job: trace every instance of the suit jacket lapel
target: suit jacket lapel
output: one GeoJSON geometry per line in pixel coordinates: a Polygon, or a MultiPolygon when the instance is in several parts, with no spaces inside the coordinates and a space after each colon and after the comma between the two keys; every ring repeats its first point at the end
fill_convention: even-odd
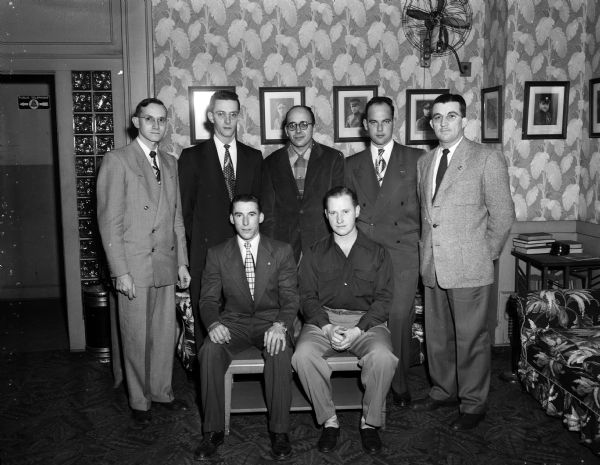
{"type": "Polygon", "coordinates": [[[254,302],[259,302],[263,295],[273,269],[274,269],[272,265],[274,261],[270,244],[261,236],[259,243],[255,272],[255,279],[254,302]]]}
{"type": "Polygon", "coordinates": [[[362,187],[366,195],[369,199],[371,203],[375,203],[380,190],[372,160],[370,148],[367,148],[362,154],[361,162],[358,167],[354,171],[355,175],[358,181],[357,184],[362,187]]]}
{"type": "Polygon", "coordinates": [[[321,164],[322,152],[319,144],[315,142],[312,146],[311,151],[310,157],[308,161],[307,170],[305,178],[304,191],[303,199],[306,198],[306,194],[309,192],[312,192],[311,187],[315,183],[319,173],[319,169],[321,164]]]}
{"type": "Polygon", "coordinates": [[[235,236],[228,240],[225,251],[226,259],[225,263],[228,273],[228,278],[237,285],[242,295],[246,296],[249,301],[252,302],[252,297],[250,293],[249,287],[245,272],[243,261],[237,240],[237,236],[235,236]]]}
{"type": "Polygon", "coordinates": [[[449,186],[453,185],[462,174],[467,159],[470,155],[470,151],[465,139],[463,139],[456,148],[453,154],[441,184],[438,189],[438,192],[436,196],[436,200],[443,196],[444,192],[449,186]]]}
{"type": "Polygon", "coordinates": [[[379,190],[378,199],[379,201],[384,203],[388,200],[394,197],[394,192],[402,186],[404,178],[406,174],[406,166],[404,158],[403,158],[398,144],[394,143],[392,151],[382,184],[379,190]]]}
{"type": "Polygon", "coordinates": [[[426,208],[429,214],[429,212],[432,202],[433,174],[433,170],[436,148],[428,153],[422,174],[423,178],[421,184],[422,188],[421,193],[421,198],[425,203],[426,208]]]}
{"type": "Polygon", "coordinates": [[[139,176],[143,178],[142,183],[146,188],[150,197],[155,205],[158,205],[160,198],[160,186],[157,182],[152,168],[144,152],[136,140],[132,144],[134,149],[135,159],[139,172],[139,176]]]}

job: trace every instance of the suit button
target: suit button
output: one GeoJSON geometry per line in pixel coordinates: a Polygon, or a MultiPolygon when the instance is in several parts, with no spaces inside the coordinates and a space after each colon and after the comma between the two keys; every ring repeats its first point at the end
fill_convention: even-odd
{"type": "Polygon", "coordinates": [[[433,224],[433,226],[432,224],[433,228],[437,228],[438,226],[438,224],[433,224]]]}
{"type": "Polygon", "coordinates": [[[396,226],[399,224],[396,222],[394,222],[394,225],[396,226]]]}
{"type": "Polygon", "coordinates": [[[155,248],[153,248],[152,247],[151,252],[155,252],[155,248]]]}
{"type": "Polygon", "coordinates": [[[366,207],[366,203],[363,203],[363,207],[366,207]]]}
{"type": "Polygon", "coordinates": [[[155,233],[156,230],[153,228],[151,232],[151,233],[155,233]]]}
{"type": "Polygon", "coordinates": [[[303,214],[304,212],[302,208],[300,211],[299,209],[299,214],[303,214]]]}
{"type": "Polygon", "coordinates": [[[374,226],[374,223],[371,223],[368,225],[373,226],[374,226]]]}
{"type": "Polygon", "coordinates": [[[400,204],[402,207],[404,204],[404,203],[402,200],[400,204]]]}
{"type": "Polygon", "coordinates": [[[174,246],[171,246],[171,250],[174,250],[174,246]]]}
{"type": "Polygon", "coordinates": [[[144,210],[148,210],[149,208],[150,207],[146,205],[145,207],[144,205],[144,210]]]}

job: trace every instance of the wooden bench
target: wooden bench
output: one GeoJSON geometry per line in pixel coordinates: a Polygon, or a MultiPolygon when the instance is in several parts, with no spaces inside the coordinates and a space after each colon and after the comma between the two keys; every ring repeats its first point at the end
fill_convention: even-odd
{"type": "MultiPolygon", "coordinates": [[[[263,374],[264,361],[259,350],[254,348],[250,348],[236,355],[225,375],[225,433],[229,434],[231,413],[267,412],[261,380],[255,377],[249,381],[234,382],[234,375],[242,375],[263,374]]],[[[343,352],[338,355],[331,356],[327,360],[333,372],[332,377],[332,385],[334,401],[337,410],[362,409],[362,388],[360,380],[356,375],[361,369],[355,356],[347,352],[343,352]]],[[[312,407],[301,388],[299,381],[295,377],[292,387],[292,402],[291,411],[311,411],[312,407]]],[[[385,425],[386,410],[385,405],[382,413],[382,425],[385,425]]]]}

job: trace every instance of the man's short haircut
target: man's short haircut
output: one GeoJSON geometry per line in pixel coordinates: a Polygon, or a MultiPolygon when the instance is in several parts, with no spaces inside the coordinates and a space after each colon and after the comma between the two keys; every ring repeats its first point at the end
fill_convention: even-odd
{"type": "Polygon", "coordinates": [[[380,104],[385,104],[389,106],[392,114],[393,119],[395,110],[393,102],[391,98],[383,96],[375,96],[367,102],[365,109],[364,115],[363,119],[367,119],[368,117],[369,108],[373,105],[380,104]]]}
{"type": "Polygon", "coordinates": [[[134,115],[135,117],[139,117],[143,109],[144,108],[151,104],[156,104],[162,106],[165,110],[166,113],[168,111],[164,103],[160,100],[156,98],[152,97],[144,99],[137,104],[134,115]]]}
{"type": "Polygon", "coordinates": [[[454,94],[449,93],[445,94],[440,94],[433,102],[433,107],[436,104],[443,104],[453,102],[459,103],[461,114],[462,117],[466,117],[466,103],[463,97],[458,94],[454,94]]]}
{"type": "Polygon", "coordinates": [[[301,105],[295,105],[290,108],[286,114],[285,121],[286,125],[287,123],[288,116],[291,111],[295,109],[303,109],[307,111],[310,115],[311,119],[310,123],[314,124],[315,122],[315,118],[314,114],[312,110],[309,106],[301,105]]]}
{"type": "Polygon", "coordinates": [[[236,194],[233,198],[231,202],[230,209],[230,214],[233,214],[234,204],[242,202],[252,202],[256,204],[258,208],[259,213],[263,212],[262,211],[262,207],[259,198],[252,194],[236,194]]]}
{"type": "Polygon", "coordinates": [[[350,104],[360,104],[360,99],[357,97],[352,97],[354,98],[350,98],[350,104]]]}
{"type": "Polygon", "coordinates": [[[340,197],[346,195],[350,196],[354,207],[358,206],[358,201],[356,193],[351,189],[345,186],[336,186],[327,191],[324,197],[324,207],[326,211],[329,198],[333,198],[340,197]]]}
{"type": "Polygon", "coordinates": [[[238,110],[241,108],[240,102],[237,93],[229,90],[218,90],[211,96],[208,107],[207,112],[213,112],[214,107],[216,100],[226,100],[233,101],[237,102],[238,110]]]}

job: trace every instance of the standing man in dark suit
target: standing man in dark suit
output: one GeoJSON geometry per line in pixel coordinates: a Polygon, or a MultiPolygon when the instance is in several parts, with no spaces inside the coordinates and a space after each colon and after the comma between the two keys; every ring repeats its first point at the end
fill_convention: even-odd
{"type": "Polygon", "coordinates": [[[460,415],[450,424],[453,430],[468,430],[477,426],[484,417],[490,382],[491,348],[488,305],[494,279],[494,262],[499,256],[515,217],[505,158],[501,152],[490,149],[464,138],[463,133],[466,123],[466,104],[461,95],[444,94],[434,99],[431,124],[439,141],[439,146],[420,159],[418,165],[419,193],[421,204],[422,232],[420,247],[422,276],[425,287],[425,335],[430,376],[433,384],[428,397],[412,404],[415,410],[432,410],[442,407],[459,405],[460,415]]]}
{"type": "Polygon", "coordinates": [[[201,376],[201,391],[204,437],[196,452],[196,458],[205,459],[213,455],[224,439],[224,376],[234,355],[252,346],[261,349],[265,359],[264,378],[273,458],[280,460],[290,457],[291,449],[288,436],[292,373],[291,368],[292,349],[287,331],[291,326],[299,308],[296,267],[290,245],[269,238],[259,232],[259,225],[264,219],[258,198],[250,195],[239,195],[233,198],[230,220],[237,232],[236,236],[209,250],[203,275],[200,303],[200,313],[204,324],[208,330],[208,336],[199,353],[201,376]]]}
{"type": "Polygon", "coordinates": [[[188,407],[183,401],[174,399],[171,383],[176,340],[175,301],[175,283],[179,280],[180,287],[187,288],[191,280],[187,268],[187,253],[181,209],[177,161],[157,148],[165,133],[167,121],[167,109],[159,99],[148,98],[138,104],[132,121],[139,133],[135,141],[123,148],[109,152],[104,157],[97,179],[97,211],[100,233],[117,294],[119,322],[123,347],[124,368],[132,416],[137,423],[146,424],[151,420],[150,405],[157,404],[172,410],[184,410],[188,407]]]}
{"type": "Polygon", "coordinates": [[[313,111],[308,106],[294,106],[288,111],[285,121],[285,131],[289,139],[289,143],[266,158],[263,163],[262,186],[261,200],[263,205],[265,220],[262,230],[265,235],[292,244],[296,261],[300,259],[301,253],[317,240],[328,234],[328,229],[323,213],[323,196],[330,188],[344,184],[344,157],[341,152],[316,142],[312,139],[315,121],[313,111]]]}
{"type": "Polygon", "coordinates": [[[238,95],[230,91],[220,90],[213,94],[210,101],[207,115],[214,128],[214,134],[212,138],[195,146],[183,150],[179,162],[179,173],[181,188],[182,208],[190,259],[190,268],[192,279],[190,295],[195,324],[196,349],[199,350],[204,338],[204,328],[201,327],[198,306],[202,273],[208,248],[218,244],[236,233],[229,220],[230,202],[235,194],[247,194],[260,195],[260,174],[262,159],[261,152],[245,145],[235,139],[240,107],[238,95]]]}
{"type": "Polygon", "coordinates": [[[388,321],[394,352],[399,361],[391,386],[394,402],[401,407],[407,407],[411,401],[407,377],[410,363],[410,345],[414,315],[413,305],[419,276],[418,261],[418,242],[420,229],[419,208],[417,196],[417,160],[424,152],[420,150],[403,146],[393,141],[394,109],[392,100],[387,97],[375,97],[367,103],[363,124],[371,140],[371,147],[346,159],[346,178],[345,185],[357,193],[361,213],[357,220],[358,228],[371,239],[385,247],[391,255],[394,273],[394,294],[388,321]]]}

